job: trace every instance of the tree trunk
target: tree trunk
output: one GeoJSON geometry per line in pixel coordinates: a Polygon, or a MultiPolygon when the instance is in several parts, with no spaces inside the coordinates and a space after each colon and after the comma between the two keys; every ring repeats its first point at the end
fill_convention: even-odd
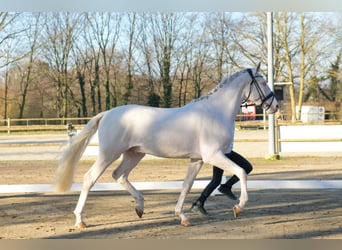
{"type": "Polygon", "coordinates": [[[291,104],[291,119],[292,123],[295,123],[296,121],[296,114],[295,99],[295,95],[294,82],[292,68],[292,60],[289,47],[287,40],[287,13],[284,12],[283,15],[283,19],[284,23],[283,28],[283,41],[285,52],[286,63],[288,70],[288,81],[292,83],[291,84],[289,88],[291,104]]]}
{"type": "Polygon", "coordinates": [[[305,39],[305,23],[304,25],[305,17],[304,15],[305,14],[301,15],[301,36],[300,43],[301,53],[300,76],[300,84],[298,100],[298,105],[297,120],[300,120],[301,118],[301,112],[303,101],[304,91],[305,71],[305,58],[306,54],[305,39]]]}
{"type": "Polygon", "coordinates": [[[170,48],[167,47],[169,46],[165,46],[164,49],[164,55],[162,63],[162,79],[161,77],[163,87],[163,91],[164,107],[167,108],[171,107],[172,103],[172,85],[170,77],[171,57],[171,53],[170,48]]]}
{"type": "Polygon", "coordinates": [[[86,103],[87,101],[85,91],[85,78],[83,74],[79,71],[78,70],[77,75],[80,88],[81,96],[81,101],[82,113],[83,117],[87,117],[88,115],[87,107],[86,103]]]}

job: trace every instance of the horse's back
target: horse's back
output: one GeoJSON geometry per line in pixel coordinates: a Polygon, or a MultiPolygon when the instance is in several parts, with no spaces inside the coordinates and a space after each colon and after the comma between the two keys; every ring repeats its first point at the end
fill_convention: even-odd
{"type": "Polygon", "coordinates": [[[135,151],[165,157],[187,157],[191,156],[193,151],[197,151],[198,146],[193,144],[198,140],[198,129],[200,113],[186,107],[176,108],[158,108],[136,105],[126,105],[110,109],[101,122],[99,128],[99,143],[104,147],[111,147],[123,151],[134,148],[135,151]]]}

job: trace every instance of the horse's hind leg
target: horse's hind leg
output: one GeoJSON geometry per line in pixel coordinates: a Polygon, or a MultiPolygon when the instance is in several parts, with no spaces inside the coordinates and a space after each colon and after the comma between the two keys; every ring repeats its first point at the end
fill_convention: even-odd
{"type": "Polygon", "coordinates": [[[74,211],[74,213],[76,217],[76,221],[75,226],[79,228],[85,228],[86,226],[82,218],[82,212],[89,192],[92,187],[105,170],[114,160],[118,158],[119,157],[111,157],[111,159],[106,159],[103,154],[100,153],[98,158],[91,168],[88,171],[84,176],[83,184],[80,196],[78,202],[74,211]]]}
{"type": "Polygon", "coordinates": [[[114,179],[124,187],[135,199],[136,205],[135,210],[138,216],[142,217],[144,210],[144,199],[142,194],[138,191],[136,189],[128,180],[128,176],[131,171],[139,162],[145,155],[146,154],[132,152],[130,151],[126,151],[123,155],[123,160],[113,173],[112,175],[114,179]]]}

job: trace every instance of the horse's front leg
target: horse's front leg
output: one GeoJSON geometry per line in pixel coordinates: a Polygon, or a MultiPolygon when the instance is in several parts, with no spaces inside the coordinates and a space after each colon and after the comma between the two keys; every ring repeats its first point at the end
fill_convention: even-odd
{"type": "Polygon", "coordinates": [[[199,171],[203,164],[203,160],[194,160],[192,159],[189,165],[187,174],[183,183],[183,187],[176,206],[175,210],[175,214],[179,216],[181,220],[181,225],[185,226],[189,226],[191,225],[189,221],[184,212],[183,207],[186,196],[189,192],[199,171]]]}
{"type": "Polygon", "coordinates": [[[210,158],[207,162],[208,163],[212,165],[214,165],[226,171],[228,171],[234,174],[239,178],[241,185],[241,192],[239,200],[239,204],[233,207],[234,217],[237,218],[240,214],[242,210],[245,206],[248,200],[247,185],[247,175],[244,169],[239,166],[229,159],[221,152],[218,152],[210,158]]]}

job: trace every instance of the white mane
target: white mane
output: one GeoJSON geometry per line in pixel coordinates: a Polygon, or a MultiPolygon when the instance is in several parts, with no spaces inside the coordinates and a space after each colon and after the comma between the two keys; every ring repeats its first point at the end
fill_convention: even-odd
{"type": "Polygon", "coordinates": [[[192,100],[192,102],[196,102],[201,101],[207,99],[211,96],[217,92],[222,88],[224,87],[224,85],[228,84],[235,80],[237,77],[241,75],[241,74],[246,72],[246,69],[242,70],[233,74],[234,75],[227,76],[220,81],[214,88],[207,93],[197,98],[192,100]]]}

